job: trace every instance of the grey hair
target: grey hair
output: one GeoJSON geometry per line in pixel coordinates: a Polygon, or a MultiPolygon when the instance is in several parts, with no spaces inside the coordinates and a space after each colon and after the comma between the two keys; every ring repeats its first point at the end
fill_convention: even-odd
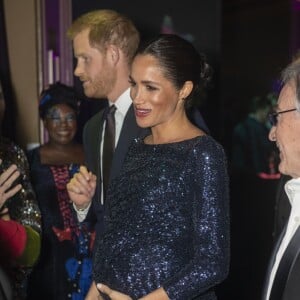
{"type": "Polygon", "coordinates": [[[297,110],[300,111],[300,57],[298,57],[298,58],[292,61],[282,72],[281,76],[283,85],[290,83],[293,83],[295,87],[296,103],[297,110]]]}

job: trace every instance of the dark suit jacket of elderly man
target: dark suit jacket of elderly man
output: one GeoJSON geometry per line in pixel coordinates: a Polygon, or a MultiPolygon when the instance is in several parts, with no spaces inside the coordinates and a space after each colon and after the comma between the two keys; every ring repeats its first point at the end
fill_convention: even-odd
{"type": "MultiPolygon", "coordinates": [[[[270,294],[269,300],[300,300],[300,246],[299,248],[300,240],[300,228],[299,226],[293,237],[289,243],[285,252],[279,264],[277,272],[275,277],[273,283],[270,294]]],[[[273,264],[274,264],[277,252],[286,230],[286,226],[282,232],[274,250],[268,267],[266,279],[269,279],[273,264]]],[[[266,298],[268,286],[268,280],[266,280],[263,292],[263,300],[267,299],[266,298]]]]}
{"type": "MultiPolygon", "coordinates": [[[[92,219],[96,222],[96,235],[103,233],[104,209],[104,205],[102,205],[100,200],[101,198],[101,163],[100,148],[104,121],[107,108],[106,108],[93,116],[85,125],[83,133],[83,139],[85,158],[87,168],[94,174],[97,176],[97,186],[94,198],[92,202],[92,208],[88,213],[87,218],[92,219]]],[[[143,129],[138,126],[135,118],[133,105],[131,105],[125,117],[118,142],[116,146],[113,158],[110,176],[110,180],[116,177],[119,173],[125,158],[128,149],[131,143],[134,138],[147,135],[147,131],[149,134],[149,129],[143,129]]],[[[189,117],[194,124],[209,134],[209,130],[200,113],[196,108],[190,111],[189,117]]]]}

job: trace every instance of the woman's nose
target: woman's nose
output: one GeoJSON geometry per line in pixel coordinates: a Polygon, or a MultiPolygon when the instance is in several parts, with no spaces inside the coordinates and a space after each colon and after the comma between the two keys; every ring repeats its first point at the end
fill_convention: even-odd
{"type": "Polygon", "coordinates": [[[135,105],[137,105],[144,104],[146,101],[146,96],[147,96],[143,89],[141,88],[137,90],[133,98],[133,101],[135,105]]]}
{"type": "Polygon", "coordinates": [[[130,95],[132,100],[134,104],[137,104],[141,102],[141,99],[139,91],[135,88],[136,89],[131,89],[130,95]]]}

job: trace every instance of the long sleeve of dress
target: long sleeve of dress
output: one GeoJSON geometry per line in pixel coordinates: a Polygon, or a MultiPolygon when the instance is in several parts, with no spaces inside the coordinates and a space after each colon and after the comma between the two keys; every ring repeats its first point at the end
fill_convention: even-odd
{"type": "Polygon", "coordinates": [[[8,221],[0,219],[0,241],[2,256],[5,252],[6,259],[16,259],[21,256],[25,248],[26,242],[26,231],[24,227],[19,223],[15,221],[11,220],[8,221]]]}
{"type": "Polygon", "coordinates": [[[162,284],[166,291],[170,299],[191,299],[206,292],[212,287],[216,285],[226,278],[229,267],[229,216],[228,181],[226,159],[223,151],[220,147],[214,150],[210,149],[200,153],[195,150],[195,168],[199,169],[194,173],[198,175],[194,180],[195,187],[193,206],[192,208],[193,214],[192,220],[194,228],[193,239],[193,244],[188,246],[193,248],[194,256],[186,266],[162,284]]]}

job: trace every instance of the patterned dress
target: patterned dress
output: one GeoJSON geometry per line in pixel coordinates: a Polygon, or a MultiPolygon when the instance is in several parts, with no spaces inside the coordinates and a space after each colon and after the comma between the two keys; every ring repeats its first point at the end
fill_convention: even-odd
{"type": "Polygon", "coordinates": [[[75,164],[65,165],[49,165],[41,164],[39,148],[35,148],[28,153],[28,158],[31,170],[31,177],[41,211],[42,215],[42,246],[40,259],[32,273],[29,284],[29,295],[28,299],[76,300],[83,300],[91,284],[91,266],[92,262],[91,258],[94,239],[94,228],[88,220],[82,222],[78,222],[76,214],[71,203],[66,189],[66,185],[70,179],[77,170],[79,166],[75,164]]]}
{"type": "Polygon", "coordinates": [[[20,223],[25,227],[27,239],[27,242],[25,247],[26,255],[22,260],[22,264],[15,262],[13,265],[0,255],[0,262],[4,267],[12,278],[11,281],[13,283],[14,299],[26,299],[27,279],[31,271],[31,266],[38,254],[40,242],[41,222],[41,218],[40,211],[37,204],[35,194],[32,187],[29,176],[29,168],[26,156],[23,150],[17,145],[11,141],[1,136],[0,141],[0,158],[3,160],[0,166],[1,172],[6,169],[12,164],[16,164],[21,174],[15,184],[22,183],[22,190],[5,203],[9,210],[10,217],[11,219],[20,223]]]}
{"type": "Polygon", "coordinates": [[[106,283],[112,288],[129,295],[135,300],[162,286],[171,300],[183,300],[196,299],[207,300],[215,299],[214,288],[227,276],[229,264],[229,219],[228,180],[226,160],[222,147],[208,135],[180,142],[156,145],[146,145],[140,138],[134,141],[127,154],[120,176],[113,180],[108,191],[107,200],[108,210],[105,219],[105,231],[102,237],[97,237],[93,272],[96,283],[106,283]]]}

